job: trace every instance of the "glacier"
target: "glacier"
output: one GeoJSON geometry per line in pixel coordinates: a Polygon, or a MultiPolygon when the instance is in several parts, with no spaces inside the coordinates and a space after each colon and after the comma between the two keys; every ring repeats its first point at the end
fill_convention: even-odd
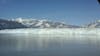
{"type": "Polygon", "coordinates": [[[82,35],[87,34],[96,35],[100,35],[100,29],[98,28],[91,28],[93,29],[87,28],[51,28],[53,29],[49,28],[43,28],[39,29],[31,28],[25,28],[21,29],[12,29],[0,30],[0,33],[22,33],[31,34],[29,33],[34,34],[45,34],[49,35],[47,34],[52,35],[63,35],[70,34],[68,35],[72,34],[70,35],[79,34],[84,34],[82,35]]]}

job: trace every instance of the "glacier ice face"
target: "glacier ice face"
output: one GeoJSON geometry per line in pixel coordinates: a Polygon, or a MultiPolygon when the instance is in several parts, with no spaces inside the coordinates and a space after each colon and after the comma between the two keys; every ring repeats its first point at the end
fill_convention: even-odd
{"type": "Polygon", "coordinates": [[[24,33],[31,34],[29,33],[34,34],[46,34],[51,35],[49,34],[54,35],[63,35],[70,34],[68,35],[73,34],[73,35],[76,34],[87,34],[100,35],[100,29],[94,28],[95,29],[83,28],[75,28],[77,29],[73,28],[66,28],[58,29],[60,28],[48,29],[49,28],[41,29],[43,28],[39,29],[28,28],[24,29],[9,29],[11,30],[8,29],[4,30],[0,30],[0,33],[24,33]]]}

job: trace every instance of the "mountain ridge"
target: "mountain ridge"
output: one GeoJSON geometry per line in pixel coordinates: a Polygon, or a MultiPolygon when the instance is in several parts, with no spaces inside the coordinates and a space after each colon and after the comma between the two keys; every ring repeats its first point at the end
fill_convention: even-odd
{"type": "Polygon", "coordinates": [[[44,19],[36,20],[38,19],[30,19],[20,18],[16,18],[18,19],[13,19],[5,20],[7,19],[3,20],[5,19],[0,19],[0,29],[12,29],[25,28],[100,28],[100,20],[95,21],[88,24],[84,26],[80,26],[67,24],[63,22],[57,22],[44,19]]]}
{"type": "Polygon", "coordinates": [[[0,29],[8,29],[13,28],[11,29],[18,28],[79,28],[79,26],[71,25],[69,25],[63,22],[56,22],[48,20],[42,19],[44,20],[40,19],[42,20],[32,19],[28,19],[19,18],[15,19],[10,19],[8,20],[0,19],[0,29]],[[3,20],[3,21],[2,22],[2,20],[3,20]],[[4,24],[3,25],[3,23],[4,23],[4,24]],[[11,23],[12,23],[12,24],[11,25],[11,23]],[[16,24],[15,25],[15,23],[16,23],[16,24]],[[8,27],[5,27],[6,26],[8,27]],[[21,27],[18,27],[19,26],[21,27]]]}

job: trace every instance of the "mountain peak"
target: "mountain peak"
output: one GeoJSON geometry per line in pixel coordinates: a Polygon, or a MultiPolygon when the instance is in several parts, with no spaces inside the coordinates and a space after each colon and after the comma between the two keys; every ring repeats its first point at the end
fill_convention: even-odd
{"type": "Polygon", "coordinates": [[[95,21],[98,22],[100,22],[100,20],[95,21]]]}
{"type": "Polygon", "coordinates": [[[66,23],[62,22],[56,22],[45,19],[37,19],[39,20],[30,18],[29,19],[21,18],[17,18],[14,20],[12,20],[18,22],[30,28],[71,28],[75,27],[76,28],[80,26],[68,25],[66,23]]]}

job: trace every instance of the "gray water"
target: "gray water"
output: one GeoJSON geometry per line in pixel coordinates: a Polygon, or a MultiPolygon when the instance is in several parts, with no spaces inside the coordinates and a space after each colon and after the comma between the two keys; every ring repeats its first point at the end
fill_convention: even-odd
{"type": "Polygon", "coordinates": [[[65,34],[67,35],[52,35],[54,36],[48,35],[40,35],[36,34],[38,35],[34,34],[36,35],[32,34],[20,34],[16,33],[18,34],[0,34],[0,56],[100,56],[100,36],[94,35],[69,35],[65,34]]]}

